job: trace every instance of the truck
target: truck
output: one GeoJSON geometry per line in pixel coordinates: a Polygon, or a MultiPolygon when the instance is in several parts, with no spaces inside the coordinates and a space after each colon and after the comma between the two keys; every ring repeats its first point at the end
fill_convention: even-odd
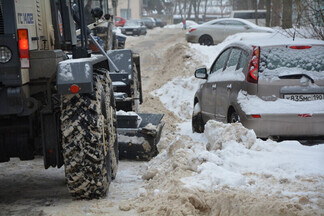
{"type": "MultiPolygon", "coordinates": [[[[64,166],[66,181],[70,194],[76,199],[92,199],[106,196],[111,181],[116,177],[119,157],[130,157],[136,159],[149,159],[157,154],[156,144],[159,140],[164,123],[161,121],[163,114],[138,113],[142,99],[139,55],[129,50],[112,50],[115,39],[111,32],[111,16],[105,13],[104,20],[102,7],[91,9],[92,23],[88,24],[85,18],[87,13],[84,0],[0,0],[0,162],[7,162],[12,157],[18,157],[22,160],[32,160],[38,154],[43,155],[44,168],[64,166]],[[116,109],[125,111],[116,113],[116,109]]],[[[104,2],[107,6],[107,1],[97,1],[98,4],[104,2]]]]}

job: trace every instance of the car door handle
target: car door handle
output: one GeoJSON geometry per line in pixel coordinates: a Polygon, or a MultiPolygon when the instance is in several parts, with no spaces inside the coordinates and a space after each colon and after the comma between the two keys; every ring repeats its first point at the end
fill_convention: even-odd
{"type": "Polygon", "coordinates": [[[214,84],[212,85],[212,89],[214,89],[215,90],[217,86],[218,85],[214,84]]]}
{"type": "Polygon", "coordinates": [[[228,84],[227,87],[228,91],[229,90],[232,88],[232,84],[228,84]]]}

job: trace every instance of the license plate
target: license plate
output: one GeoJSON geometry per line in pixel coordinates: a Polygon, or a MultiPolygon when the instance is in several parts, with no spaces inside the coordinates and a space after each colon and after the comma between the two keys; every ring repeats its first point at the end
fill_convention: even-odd
{"type": "Polygon", "coordinates": [[[132,34],[132,32],[130,31],[126,31],[126,34],[132,34]]]}
{"type": "Polygon", "coordinates": [[[295,101],[309,101],[320,100],[324,100],[324,94],[287,94],[283,96],[285,97],[283,98],[295,101]]]}

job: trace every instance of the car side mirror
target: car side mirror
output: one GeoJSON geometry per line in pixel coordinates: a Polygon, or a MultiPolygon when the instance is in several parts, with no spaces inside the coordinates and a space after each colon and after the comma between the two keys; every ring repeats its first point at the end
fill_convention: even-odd
{"type": "Polygon", "coordinates": [[[201,79],[207,79],[208,75],[207,74],[207,69],[205,68],[200,68],[196,70],[195,73],[195,77],[201,79]]]}

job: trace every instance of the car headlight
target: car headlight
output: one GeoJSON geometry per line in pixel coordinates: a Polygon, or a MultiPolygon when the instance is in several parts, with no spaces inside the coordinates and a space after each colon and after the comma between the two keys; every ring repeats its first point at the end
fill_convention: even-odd
{"type": "Polygon", "coordinates": [[[4,46],[0,46],[0,63],[6,63],[10,61],[12,57],[12,53],[11,51],[8,47],[4,46]]]}

